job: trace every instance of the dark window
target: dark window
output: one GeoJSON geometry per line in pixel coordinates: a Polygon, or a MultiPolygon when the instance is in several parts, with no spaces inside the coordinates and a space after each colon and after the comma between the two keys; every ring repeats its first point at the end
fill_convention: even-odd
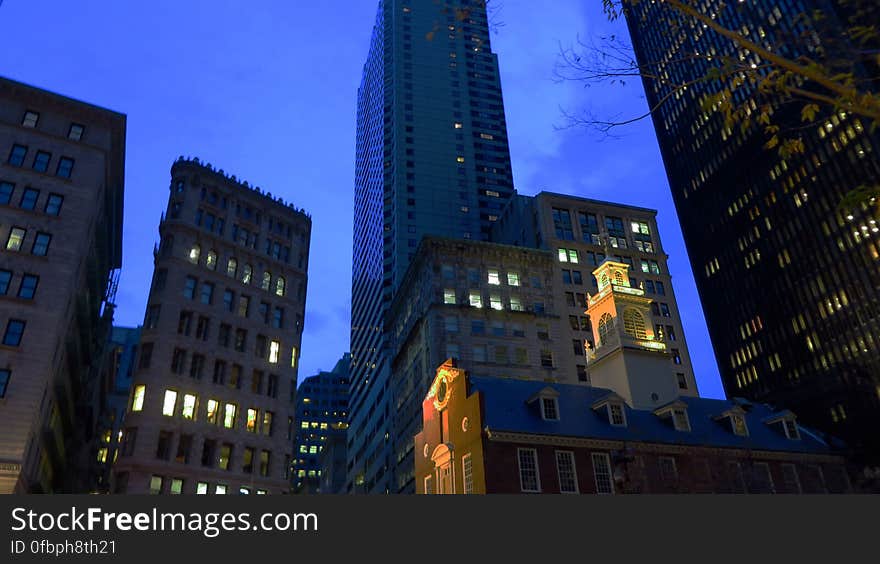
{"type": "Polygon", "coordinates": [[[263,372],[258,370],[254,370],[252,375],[251,388],[251,392],[257,394],[262,394],[262,390],[263,386],[262,384],[263,380],[263,372]]]}
{"type": "Polygon", "coordinates": [[[50,194],[47,199],[44,209],[44,212],[49,215],[56,216],[60,215],[60,210],[64,200],[63,196],[56,194],[50,194]]]}
{"type": "Polygon", "coordinates": [[[201,462],[202,466],[209,467],[213,467],[214,463],[214,459],[216,447],[216,440],[206,439],[203,444],[202,457],[201,462]]]}
{"type": "Polygon", "coordinates": [[[18,297],[25,299],[33,299],[36,291],[39,280],[39,276],[31,274],[23,274],[18,293],[18,297]]]}
{"type": "Polygon", "coordinates": [[[202,287],[201,296],[201,303],[207,305],[211,305],[212,301],[214,286],[212,283],[203,283],[202,287]]]}
{"type": "Polygon", "coordinates": [[[184,297],[188,299],[193,299],[196,287],[198,282],[196,278],[187,275],[184,291],[184,297]]]}
{"type": "Polygon", "coordinates": [[[56,176],[63,178],[70,178],[71,176],[74,164],[74,159],[63,157],[59,159],[58,166],[56,172],[56,176]]]}
{"type": "Polygon", "coordinates": [[[175,459],[176,462],[188,465],[193,438],[192,435],[184,434],[180,436],[175,459]]]}
{"type": "Polygon", "coordinates": [[[45,256],[47,255],[52,236],[46,233],[38,232],[32,247],[32,254],[39,256],[45,256]]]}
{"type": "Polygon", "coordinates": [[[213,375],[213,383],[221,385],[225,383],[226,363],[221,360],[216,360],[215,363],[213,375]]]}
{"type": "Polygon", "coordinates": [[[671,313],[668,304],[664,303],[660,303],[660,311],[663,317],[670,317],[671,313]]]}
{"type": "Polygon", "coordinates": [[[35,171],[39,172],[44,173],[48,170],[48,166],[51,159],[51,154],[47,152],[43,151],[38,151],[35,156],[32,167],[35,171]]]}
{"type": "Polygon", "coordinates": [[[0,369],[0,398],[5,397],[9,382],[11,378],[11,371],[7,369],[0,369]]]}
{"type": "Polygon", "coordinates": [[[656,288],[657,294],[661,295],[665,295],[665,289],[663,283],[657,280],[656,284],[656,288]]]}
{"type": "Polygon", "coordinates": [[[169,460],[171,448],[171,443],[173,439],[173,433],[168,431],[160,431],[157,445],[156,458],[162,460],[169,460]]]}
{"type": "Polygon", "coordinates": [[[68,135],[68,139],[75,141],[80,141],[84,135],[84,131],[85,127],[80,124],[73,123],[70,127],[68,135]]]}
{"type": "Polygon", "coordinates": [[[685,390],[689,389],[688,388],[687,380],[684,373],[677,373],[677,380],[679,389],[685,390]]]}
{"type": "Polygon", "coordinates": [[[7,205],[10,203],[11,199],[14,189],[14,184],[4,181],[0,183],[0,205],[7,205]]]}
{"type": "Polygon", "coordinates": [[[576,365],[578,381],[584,382],[588,381],[586,369],[586,367],[582,365],[576,365]]]}
{"type": "Polygon", "coordinates": [[[572,271],[572,277],[573,283],[577,285],[581,285],[583,284],[582,275],[581,271],[572,271]]]}
{"type": "Polygon", "coordinates": [[[18,145],[13,145],[8,161],[9,164],[15,166],[22,166],[24,162],[28,149],[26,146],[18,145]]]}
{"type": "Polygon", "coordinates": [[[134,452],[137,435],[137,427],[131,427],[124,430],[121,451],[121,456],[131,456],[134,452]]]}
{"type": "Polygon", "coordinates": [[[219,329],[218,338],[218,344],[224,347],[229,347],[230,338],[231,330],[231,326],[227,324],[221,324],[219,329]]]}
{"type": "Polygon", "coordinates": [[[269,377],[266,395],[273,398],[277,397],[279,379],[278,375],[272,374],[269,377]]]}
{"type": "Polygon", "coordinates": [[[224,309],[227,311],[232,312],[234,307],[234,291],[227,289],[224,293],[223,304],[224,302],[224,309]]]}
{"type": "Polygon", "coordinates": [[[171,364],[171,370],[173,373],[182,374],[184,369],[186,356],[186,350],[179,348],[175,348],[173,352],[171,364]]]}
{"type": "Polygon", "coordinates": [[[247,331],[242,329],[236,329],[235,336],[235,350],[239,352],[244,352],[246,344],[247,331]]]}
{"type": "Polygon", "coordinates": [[[151,363],[151,358],[153,350],[153,343],[143,343],[141,347],[139,368],[144,369],[149,368],[151,363]]]}
{"type": "Polygon", "coordinates": [[[283,308],[275,307],[274,309],[272,327],[278,329],[283,329],[283,322],[284,312],[283,308]]]}
{"type": "Polygon", "coordinates": [[[23,193],[19,204],[22,209],[31,210],[35,209],[37,200],[39,196],[40,191],[32,188],[26,188],[23,193]]]}
{"type": "Polygon", "coordinates": [[[26,323],[25,321],[16,319],[10,319],[7,324],[7,325],[3,340],[3,344],[9,346],[19,346],[25,329],[26,323]]]}
{"type": "Polygon", "coordinates": [[[12,272],[7,270],[0,270],[0,295],[6,295],[8,291],[10,282],[12,277],[12,272]]]}

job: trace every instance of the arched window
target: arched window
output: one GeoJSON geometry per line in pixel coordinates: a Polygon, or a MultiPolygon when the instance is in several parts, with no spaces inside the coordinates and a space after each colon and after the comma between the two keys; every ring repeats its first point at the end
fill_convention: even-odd
{"type": "Polygon", "coordinates": [[[235,278],[237,271],[237,260],[232,257],[228,259],[227,266],[227,276],[235,278]]]}
{"type": "Polygon", "coordinates": [[[208,252],[206,259],[206,265],[208,269],[214,270],[216,269],[217,261],[217,255],[215,251],[212,250],[208,252]]]}
{"type": "Polygon", "coordinates": [[[253,270],[252,266],[249,264],[245,264],[243,268],[242,282],[245,284],[250,284],[252,280],[253,270]]]}
{"type": "Polygon", "coordinates": [[[275,291],[276,295],[281,296],[285,296],[286,286],[286,282],[284,277],[280,276],[276,279],[275,291]]]}
{"type": "Polygon", "coordinates": [[[614,276],[614,284],[618,286],[625,286],[626,284],[623,275],[621,271],[615,271],[614,276]]]}
{"type": "Polygon", "coordinates": [[[647,335],[644,318],[637,310],[631,308],[624,311],[624,329],[625,333],[637,339],[646,339],[647,335]]]}
{"type": "Polygon", "coordinates": [[[196,265],[199,261],[201,251],[200,246],[196,244],[191,249],[189,253],[189,260],[196,265]]]}
{"type": "Polygon", "coordinates": [[[609,334],[613,328],[614,323],[613,318],[609,313],[604,313],[600,319],[598,330],[599,332],[600,345],[606,344],[609,334]]]}
{"type": "Polygon", "coordinates": [[[608,285],[609,281],[607,274],[608,273],[604,273],[600,276],[599,283],[599,288],[600,290],[604,288],[608,285]]]}
{"type": "Polygon", "coordinates": [[[261,289],[265,291],[269,291],[271,284],[271,280],[272,274],[268,271],[264,271],[262,277],[261,289]]]}

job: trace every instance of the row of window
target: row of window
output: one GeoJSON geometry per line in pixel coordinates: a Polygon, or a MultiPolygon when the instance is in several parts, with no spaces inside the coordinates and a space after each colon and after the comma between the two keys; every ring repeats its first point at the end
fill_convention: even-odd
{"type": "MultiPolygon", "coordinates": [[[[283,276],[277,276],[273,284],[271,272],[267,270],[262,273],[260,288],[265,291],[270,292],[282,297],[286,294],[287,287],[286,280],[283,276]]],[[[238,261],[234,256],[227,259],[225,270],[226,275],[232,278],[238,278],[238,261]]],[[[213,250],[209,250],[206,255],[204,265],[208,270],[216,271],[218,263],[218,254],[213,250]]],[[[240,281],[244,284],[248,285],[252,283],[254,271],[250,264],[245,264],[242,269],[240,281]]],[[[189,261],[195,264],[199,264],[201,256],[201,247],[197,244],[191,247],[188,256],[189,261]]]]}
{"type": "MultiPolygon", "coordinates": [[[[185,420],[197,421],[200,401],[196,394],[180,394],[176,389],[165,389],[162,404],[162,415],[169,417],[178,416],[185,420]]],[[[209,399],[206,403],[206,408],[204,414],[204,421],[213,425],[219,425],[225,428],[234,429],[238,421],[239,413],[239,408],[237,404],[230,402],[222,403],[215,399],[209,399]]],[[[244,428],[247,432],[271,436],[273,432],[274,411],[264,410],[261,417],[260,409],[255,408],[248,408],[246,414],[244,428]]],[[[146,393],[146,385],[136,385],[132,397],[131,412],[139,412],[143,410],[146,393]]]]}
{"type": "MultiPolygon", "coordinates": [[[[26,110],[21,121],[21,126],[27,128],[36,128],[39,122],[40,116],[38,112],[31,110],[26,110]]],[[[74,141],[80,141],[85,133],[85,126],[77,123],[71,123],[68,132],[67,139],[74,141]]]]}
{"type": "MultiPolygon", "coordinates": [[[[49,152],[37,150],[33,160],[31,167],[34,171],[46,174],[48,171],[52,156],[49,152]]],[[[15,144],[12,148],[7,163],[13,166],[20,167],[24,166],[29,148],[23,145],[15,144]]],[[[56,167],[55,176],[61,178],[70,179],[74,165],[74,159],[67,157],[59,157],[56,167]]]]}
{"type": "MultiPolygon", "coordinates": [[[[493,353],[491,357],[488,355],[489,347],[481,344],[472,346],[471,351],[471,361],[480,363],[510,364],[511,360],[509,356],[509,351],[513,350],[513,364],[526,366],[530,363],[528,353],[528,349],[524,347],[510,347],[502,345],[493,346],[493,353]]],[[[540,365],[545,368],[554,368],[554,356],[552,351],[548,349],[542,349],[540,352],[540,365]]],[[[446,343],[446,357],[451,358],[460,359],[461,355],[460,346],[456,343],[446,343]]]]}
{"type": "MultiPolygon", "coordinates": [[[[481,290],[470,290],[468,293],[468,303],[471,307],[480,308],[484,307],[484,299],[481,290]]],[[[491,309],[496,310],[501,310],[505,309],[501,294],[493,292],[489,294],[488,304],[491,309]]],[[[511,295],[507,301],[508,308],[512,311],[526,311],[520,297],[511,295]]],[[[459,303],[456,290],[448,287],[444,291],[444,304],[453,305],[459,303]]],[[[543,313],[544,307],[543,302],[537,302],[533,304],[533,310],[537,313],[543,313]]]]}
{"type": "MultiPolygon", "coordinates": [[[[22,299],[29,300],[34,299],[37,288],[40,278],[37,274],[23,273],[20,279],[16,296],[22,299]]],[[[0,269],[0,296],[8,295],[13,276],[13,272],[5,269],[0,269]]]]}
{"type": "MultiPolygon", "coordinates": [[[[36,211],[41,191],[27,186],[23,191],[17,205],[19,208],[31,211],[36,211]]],[[[55,193],[50,193],[45,200],[43,207],[43,211],[48,215],[55,216],[59,216],[64,197],[55,193]]],[[[13,196],[15,191],[15,184],[5,181],[0,181],[0,205],[10,205],[13,200],[13,196]]]]}
{"type": "MultiPolygon", "coordinates": [[[[27,237],[27,230],[20,227],[13,226],[10,230],[5,247],[7,251],[19,252],[24,246],[25,241],[27,237]]],[[[51,234],[37,231],[31,245],[31,254],[38,256],[47,256],[52,237],[51,234]]]]}
{"type": "MultiPolygon", "coordinates": [[[[150,480],[149,493],[155,495],[166,493],[173,495],[182,495],[185,481],[181,478],[166,477],[159,475],[152,475],[150,480]],[[168,492],[164,490],[166,482],[168,485],[168,492]]],[[[202,495],[211,493],[212,484],[200,480],[197,484],[195,493],[202,495]]],[[[264,495],[268,493],[266,489],[257,489],[254,491],[251,487],[245,486],[240,486],[238,492],[239,494],[244,495],[254,493],[260,495],[264,495]]],[[[229,487],[225,484],[218,483],[213,485],[213,494],[229,494],[229,487]]]]}
{"type": "MultiPolygon", "coordinates": [[[[523,276],[517,271],[510,270],[505,272],[497,268],[488,268],[486,271],[486,282],[490,285],[501,285],[506,281],[506,285],[517,287],[521,286],[523,281],[523,276]]],[[[466,269],[467,281],[478,285],[483,279],[481,275],[481,269],[471,267],[466,269]]],[[[445,280],[456,280],[456,271],[453,266],[445,264],[441,266],[441,277],[445,280]]],[[[540,278],[532,276],[531,283],[532,287],[541,288],[541,283],[540,278]]]]}

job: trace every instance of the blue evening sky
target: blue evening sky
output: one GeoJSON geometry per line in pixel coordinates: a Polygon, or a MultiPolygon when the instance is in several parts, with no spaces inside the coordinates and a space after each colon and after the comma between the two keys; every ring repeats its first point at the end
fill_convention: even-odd
{"type": "MultiPolygon", "coordinates": [[[[356,94],[378,0],[307,1],[303,0],[5,0],[0,7],[0,75],[125,113],[128,117],[123,271],[117,299],[117,325],[141,324],[152,271],[152,248],[158,237],[157,224],[167,200],[170,166],[178,155],[196,156],[308,210],[313,219],[306,320],[299,377],[330,369],[349,344],[351,250],[356,94]]],[[[588,129],[555,130],[561,119],[560,110],[587,107],[610,114],[634,115],[646,109],[640,85],[584,89],[580,84],[553,82],[552,72],[560,44],[593,34],[626,31],[622,24],[610,25],[601,13],[601,0],[503,0],[495,21],[502,24],[492,36],[493,50],[499,55],[515,182],[518,192],[531,195],[542,189],[659,209],[658,220],[702,396],[724,397],[652,126],[647,120],[622,130],[618,139],[604,139],[588,129]]]]}

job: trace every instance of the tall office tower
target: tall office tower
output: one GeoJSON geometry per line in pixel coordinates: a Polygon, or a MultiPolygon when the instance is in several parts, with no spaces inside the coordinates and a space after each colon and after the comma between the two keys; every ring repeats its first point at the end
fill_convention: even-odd
{"type": "Polygon", "coordinates": [[[599,283],[592,272],[607,258],[630,266],[627,282],[631,288],[641,288],[651,300],[649,321],[653,334],[665,342],[670,368],[675,375],[681,395],[698,396],[698,390],[671,278],[656,222],[656,210],[542,191],[534,197],[515,195],[492,230],[492,239],[496,242],[550,250],[555,257],[554,282],[562,291],[559,302],[565,304],[563,316],[567,321],[563,338],[570,343],[573,351],[581,350],[582,354],[568,355],[562,359],[564,370],[578,374],[578,381],[590,381],[588,364],[582,351],[596,349],[591,321],[585,312],[589,304],[589,296],[600,293],[599,283]]]}
{"type": "Polygon", "coordinates": [[[301,210],[197,160],[178,159],[172,167],[168,204],[159,227],[161,242],[155,253],[155,265],[120,451],[114,470],[116,493],[285,493],[289,491],[294,399],[304,311],[311,219],[301,210]]]}
{"type": "Polygon", "coordinates": [[[486,9],[483,0],[381,0],[358,95],[353,254],[351,341],[351,430],[348,448],[350,463],[347,492],[389,492],[393,490],[389,391],[390,363],[384,316],[422,235],[484,240],[512,191],[512,176],[497,59],[491,51],[486,9]]]}
{"type": "Polygon", "coordinates": [[[586,363],[583,340],[573,349],[570,345],[563,288],[556,271],[555,255],[549,251],[482,242],[430,237],[424,237],[387,315],[392,355],[392,411],[396,493],[414,493],[414,437],[421,429],[421,407],[437,367],[453,357],[461,367],[479,376],[538,380],[552,382],[577,383],[580,375],[573,369],[577,358],[582,365],[586,363]]]}
{"type": "MultiPolygon", "coordinates": [[[[298,388],[294,419],[295,423],[294,454],[292,466],[293,493],[334,493],[323,491],[321,486],[323,481],[321,460],[326,446],[333,437],[345,436],[347,430],[350,355],[346,352],[330,372],[323,371],[304,380],[298,388]]],[[[341,486],[338,482],[343,480],[331,480],[330,485],[337,488],[341,486]]],[[[344,466],[336,465],[336,473],[341,470],[344,477],[344,466]]]]}
{"type": "Polygon", "coordinates": [[[3,333],[0,359],[0,493],[90,492],[89,476],[99,409],[98,364],[112,321],[112,303],[121,262],[126,116],[0,77],[0,223],[0,329],[3,333]]]}
{"type": "MultiPolygon", "coordinates": [[[[701,100],[721,90],[721,81],[700,81],[673,95],[668,82],[644,81],[656,131],[726,392],[793,409],[809,425],[833,433],[876,460],[880,449],[880,395],[878,391],[880,368],[880,244],[874,209],[854,210],[850,219],[836,208],[846,192],[859,186],[880,183],[880,139],[867,121],[844,112],[823,111],[808,127],[801,120],[802,103],[779,103],[742,85],[736,94],[736,103],[747,103],[753,111],[768,103],[773,109],[773,122],[802,139],[805,151],[785,157],[763,147],[767,137],[759,124],[725,131],[722,115],[702,110],[701,100]]],[[[789,56],[834,57],[844,35],[835,16],[836,2],[793,0],[782,2],[763,0],[742,4],[711,1],[699,9],[711,10],[719,24],[746,34],[753,41],[789,56]],[[810,23],[798,14],[811,14],[818,9],[826,15],[820,24],[810,23]]],[[[688,56],[696,52],[711,54],[715,62],[728,55],[756,68],[763,63],[756,54],[740,50],[712,30],[691,21],[679,19],[680,27],[657,24],[680,18],[662,2],[638,2],[626,16],[638,60],[642,65],[655,64],[651,74],[674,77],[673,82],[685,83],[703,76],[712,61],[688,56]]]]}

